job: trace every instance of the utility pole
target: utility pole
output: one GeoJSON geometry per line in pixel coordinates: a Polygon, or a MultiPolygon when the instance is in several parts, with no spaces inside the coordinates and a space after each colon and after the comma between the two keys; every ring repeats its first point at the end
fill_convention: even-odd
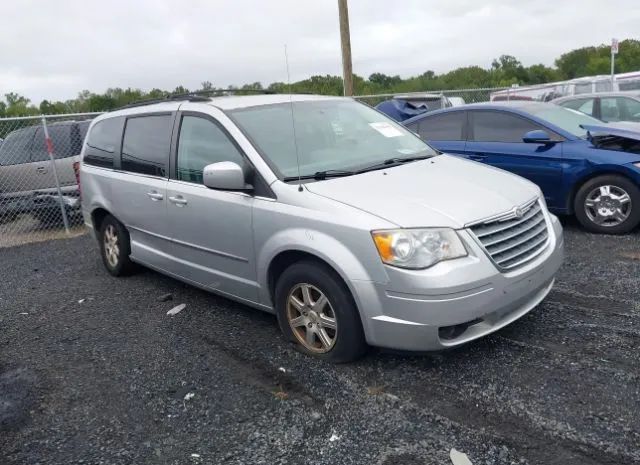
{"type": "Polygon", "coordinates": [[[350,39],[349,22],[347,0],[338,0],[339,16],[340,31],[342,55],[343,71],[344,96],[353,96],[353,83],[352,64],[350,39]]]}
{"type": "Polygon", "coordinates": [[[614,91],[615,81],[614,75],[615,71],[615,56],[618,52],[619,46],[618,40],[615,38],[613,38],[611,44],[611,70],[610,74],[611,84],[611,91],[614,91]]]}

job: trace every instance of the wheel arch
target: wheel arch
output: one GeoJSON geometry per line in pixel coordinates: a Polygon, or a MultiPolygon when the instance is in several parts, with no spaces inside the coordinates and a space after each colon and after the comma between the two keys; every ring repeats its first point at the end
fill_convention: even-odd
{"type": "Polygon", "coordinates": [[[386,280],[386,274],[382,266],[376,267],[371,264],[366,264],[353,252],[353,248],[339,241],[335,237],[319,231],[304,229],[293,229],[282,231],[271,237],[259,247],[256,255],[257,265],[257,278],[261,289],[260,298],[261,303],[273,307],[275,282],[285,268],[298,260],[313,260],[323,264],[339,276],[350,292],[361,314],[361,307],[358,296],[354,287],[354,281],[379,281],[386,280]]]}
{"type": "Polygon", "coordinates": [[[97,207],[92,210],[90,214],[92,224],[95,232],[97,233],[101,230],[102,223],[107,216],[112,214],[105,208],[101,207],[97,207]]]}
{"type": "MultiPolygon", "coordinates": [[[[287,268],[296,263],[307,261],[315,262],[332,270],[343,282],[348,287],[347,280],[342,276],[338,270],[327,261],[319,256],[310,252],[297,249],[288,249],[280,252],[272,258],[267,270],[267,278],[269,297],[273,303],[275,300],[275,289],[278,279],[287,268]]],[[[350,290],[353,297],[353,292],[350,290]]]]}
{"type": "Polygon", "coordinates": [[[619,176],[623,177],[630,182],[637,184],[635,180],[620,166],[614,165],[613,167],[609,167],[604,170],[593,171],[581,177],[575,182],[573,184],[566,199],[567,210],[568,214],[574,214],[575,210],[574,206],[576,197],[578,192],[585,184],[593,179],[603,176],[619,176]]]}

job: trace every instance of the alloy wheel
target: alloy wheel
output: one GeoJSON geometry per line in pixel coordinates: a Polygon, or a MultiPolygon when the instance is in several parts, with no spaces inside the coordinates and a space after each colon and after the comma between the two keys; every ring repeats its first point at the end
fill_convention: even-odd
{"type": "Polygon", "coordinates": [[[589,192],[584,203],[585,212],[588,218],[596,224],[606,227],[612,227],[620,224],[627,220],[632,210],[632,204],[630,195],[623,189],[617,186],[611,185],[604,185],[595,188],[589,192]]]}
{"type": "Polygon", "coordinates": [[[316,287],[307,283],[301,283],[293,287],[287,299],[287,307],[286,311],[288,322],[296,338],[307,350],[317,353],[325,353],[332,349],[337,339],[337,318],[332,306],[325,294],[316,287]]]}
{"type": "Polygon", "coordinates": [[[118,244],[118,237],[117,232],[115,228],[111,223],[105,228],[104,235],[104,251],[106,259],[108,263],[112,268],[116,267],[118,263],[120,250],[118,244]]]}

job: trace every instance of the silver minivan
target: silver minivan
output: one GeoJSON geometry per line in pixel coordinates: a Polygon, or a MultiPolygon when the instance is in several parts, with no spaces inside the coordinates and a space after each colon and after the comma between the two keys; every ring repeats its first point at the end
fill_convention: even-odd
{"type": "Polygon", "coordinates": [[[258,95],[215,97],[187,96],[156,103],[142,104],[104,114],[93,121],[83,148],[80,178],[84,219],[97,237],[105,267],[115,276],[129,274],[138,263],[193,285],[277,315],[283,334],[304,352],[335,362],[354,360],[372,346],[414,351],[430,351],[454,347],[493,332],[523,316],[546,298],[563,258],[563,235],[559,220],[548,211],[538,186],[504,171],[436,152],[412,133],[372,108],[348,98],[301,95],[258,95]]]}

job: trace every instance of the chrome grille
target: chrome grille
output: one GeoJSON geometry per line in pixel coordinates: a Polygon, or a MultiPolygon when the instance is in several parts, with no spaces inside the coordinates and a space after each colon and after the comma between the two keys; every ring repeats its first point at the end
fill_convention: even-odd
{"type": "Polygon", "coordinates": [[[536,199],[502,216],[471,226],[470,229],[484,248],[490,257],[500,269],[511,270],[528,262],[543,252],[547,245],[549,237],[547,225],[540,202],[536,199]]]}

